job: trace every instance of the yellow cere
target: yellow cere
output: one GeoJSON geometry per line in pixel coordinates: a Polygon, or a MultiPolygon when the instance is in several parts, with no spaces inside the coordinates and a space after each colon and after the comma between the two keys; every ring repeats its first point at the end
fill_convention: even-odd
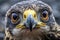
{"type": "Polygon", "coordinates": [[[27,9],[29,10],[25,10],[23,14],[23,19],[26,19],[27,18],[30,13],[34,18],[35,20],[37,18],[36,11],[35,10],[27,9]]]}
{"type": "Polygon", "coordinates": [[[23,29],[26,27],[22,25],[24,24],[19,24],[15,27],[18,29],[20,28],[23,29]]]}

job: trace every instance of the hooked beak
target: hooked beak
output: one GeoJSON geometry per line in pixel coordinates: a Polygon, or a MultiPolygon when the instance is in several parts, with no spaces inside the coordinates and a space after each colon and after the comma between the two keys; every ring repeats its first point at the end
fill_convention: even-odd
{"type": "Polygon", "coordinates": [[[35,11],[30,9],[29,9],[25,11],[24,10],[23,17],[24,22],[22,26],[21,25],[21,24],[17,27],[20,28],[18,27],[22,28],[20,27],[31,29],[29,30],[32,31],[32,29],[36,28],[39,28],[46,25],[44,24],[46,23],[40,22],[38,22],[37,19],[37,15],[35,11]]]}
{"type": "Polygon", "coordinates": [[[29,15],[28,16],[28,17],[25,23],[24,24],[26,28],[30,29],[31,32],[33,28],[35,28],[37,22],[35,21],[31,14],[29,15]]]}

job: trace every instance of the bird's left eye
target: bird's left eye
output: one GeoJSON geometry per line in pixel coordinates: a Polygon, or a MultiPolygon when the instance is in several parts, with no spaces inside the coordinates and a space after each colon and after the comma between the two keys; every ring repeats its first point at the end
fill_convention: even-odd
{"type": "Polygon", "coordinates": [[[18,19],[18,14],[14,13],[12,13],[11,17],[11,21],[14,23],[16,23],[18,19]]]}
{"type": "Polygon", "coordinates": [[[42,20],[48,20],[48,11],[43,11],[42,14],[42,20]]]}

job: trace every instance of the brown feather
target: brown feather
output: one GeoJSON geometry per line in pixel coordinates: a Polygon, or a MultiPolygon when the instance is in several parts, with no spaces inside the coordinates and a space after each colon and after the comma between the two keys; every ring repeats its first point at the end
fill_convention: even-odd
{"type": "Polygon", "coordinates": [[[35,29],[31,31],[29,30],[24,29],[26,30],[23,30],[21,31],[19,36],[14,36],[15,40],[45,40],[47,38],[48,40],[47,35],[47,34],[44,30],[40,29],[35,29]]]}

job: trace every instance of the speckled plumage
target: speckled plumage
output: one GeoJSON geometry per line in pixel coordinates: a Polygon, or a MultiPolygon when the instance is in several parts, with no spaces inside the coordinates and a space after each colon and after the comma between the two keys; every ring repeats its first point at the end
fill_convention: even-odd
{"type": "MultiPolygon", "coordinates": [[[[56,23],[52,12],[52,8],[48,5],[45,3],[41,1],[23,1],[21,2],[20,2],[14,5],[7,11],[5,21],[6,19],[6,31],[5,29],[6,33],[5,31],[6,37],[5,35],[5,40],[7,40],[7,36],[10,40],[12,39],[17,40],[50,40],[50,39],[47,34],[51,34],[50,33],[53,29],[53,31],[58,30],[57,27],[58,29],[57,23],[56,23]],[[24,22],[22,21],[23,19],[23,14],[25,10],[29,10],[27,9],[32,9],[36,11],[37,15],[37,20],[41,21],[42,22],[46,23],[46,26],[44,27],[42,27],[38,29],[33,29],[32,32],[28,29],[20,29],[22,28],[17,29],[16,26],[17,25],[19,25],[17,24],[24,22]],[[48,15],[49,19],[45,21],[41,20],[41,16],[40,15],[42,10],[47,10],[48,11],[48,15]],[[19,20],[17,20],[17,21],[14,25],[11,21],[11,15],[13,12],[17,13],[19,16],[19,20]],[[8,30],[8,31],[7,32],[7,30],[8,30]],[[8,32],[9,32],[9,33],[8,34],[8,32]],[[9,37],[9,35],[10,35],[10,36],[9,37]]],[[[51,33],[55,35],[55,32],[51,33]]]]}

